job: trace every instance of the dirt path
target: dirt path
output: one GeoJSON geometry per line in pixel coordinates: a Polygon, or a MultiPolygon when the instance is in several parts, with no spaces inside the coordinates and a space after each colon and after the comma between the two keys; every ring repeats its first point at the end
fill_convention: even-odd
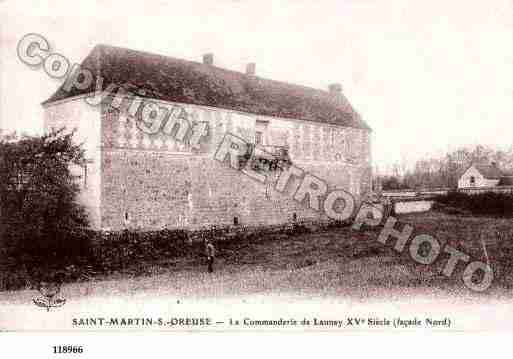
{"type": "MultiPolygon", "coordinates": [[[[376,242],[376,232],[354,232],[346,227],[313,234],[306,234],[291,238],[258,241],[254,243],[231,243],[221,247],[215,273],[209,275],[203,265],[163,267],[152,263],[149,275],[132,276],[128,273],[119,273],[91,281],[64,285],[60,294],[68,301],[64,307],[47,313],[34,305],[31,300],[38,295],[38,291],[28,290],[0,293],[0,328],[25,330],[38,329],[74,329],[91,330],[106,329],[91,326],[79,327],[73,326],[73,318],[129,316],[210,315],[224,322],[233,316],[273,317],[278,316],[335,316],[360,315],[366,317],[370,315],[384,316],[399,315],[453,317],[457,324],[452,328],[465,329],[507,327],[513,316],[507,308],[512,298],[506,286],[496,286],[484,294],[470,292],[457,278],[449,279],[436,274],[435,270],[417,265],[407,258],[376,242]]],[[[484,225],[504,226],[508,224],[491,220],[463,219],[426,215],[404,218],[411,223],[442,238],[456,240],[463,230],[480,228],[484,225]]],[[[469,249],[476,245],[466,237],[462,239],[469,249]]],[[[221,324],[214,329],[227,329],[221,324]]],[[[493,259],[496,254],[492,248],[490,252],[493,259]]]]}

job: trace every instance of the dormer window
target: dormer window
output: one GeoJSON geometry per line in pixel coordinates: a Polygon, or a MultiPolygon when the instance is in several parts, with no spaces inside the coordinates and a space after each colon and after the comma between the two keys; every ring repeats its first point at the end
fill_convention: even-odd
{"type": "Polygon", "coordinates": [[[476,183],[475,179],[475,178],[476,177],[472,176],[470,178],[470,183],[471,185],[475,185],[475,181],[476,183]]]}

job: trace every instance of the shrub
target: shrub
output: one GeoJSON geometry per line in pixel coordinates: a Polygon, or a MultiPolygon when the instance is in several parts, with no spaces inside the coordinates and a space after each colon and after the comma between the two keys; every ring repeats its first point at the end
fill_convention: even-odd
{"type": "Polygon", "coordinates": [[[513,217],[513,194],[509,193],[487,192],[475,194],[467,194],[456,191],[452,191],[445,195],[438,196],[436,199],[437,206],[436,208],[441,209],[440,205],[444,206],[445,210],[449,210],[458,214],[458,208],[461,211],[468,211],[473,214],[480,215],[487,215],[505,217],[513,217]]]}
{"type": "MultiPolygon", "coordinates": [[[[58,275],[65,282],[83,280],[99,274],[107,274],[119,271],[140,274],[147,273],[145,267],[163,259],[186,258],[193,265],[199,263],[204,252],[204,239],[216,241],[215,247],[236,248],[260,241],[278,240],[284,236],[294,237],[311,231],[309,223],[295,222],[285,225],[248,227],[244,226],[213,226],[196,231],[172,230],[166,229],[151,231],[130,230],[111,232],[75,228],[59,238],[60,247],[57,252],[50,252],[42,256],[34,250],[35,246],[31,246],[30,249],[17,247],[18,252],[12,250],[0,257],[4,259],[0,264],[0,291],[32,287],[36,288],[37,282],[41,280],[50,281],[58,275]]],[[[347,225],[347,222],[332,222],[316,227],[320,229],[347,225]]]]}
{"type": "Polygon", "coordinates": [[[15,273],[21,277],[15,280],[16,275],[7,281],[4,277],[4,286],[14,286],[13,281],[26,282],[25,277],[39,278],[41,273],[47,273],[60,270],[89,256],[91,249],[90,236],[85,229],[89,225],[85,209],[75,201],[80,190],[76,178],[69,169],[73,166],[82,166],[85,162],[82,146],[73,143],[73,132],[67,133],[63,130],[56,130],[41,136],[12,136],[0,138],[0,247],[3,253],[1,262],[8,262],[8,272],[15,273]]]}

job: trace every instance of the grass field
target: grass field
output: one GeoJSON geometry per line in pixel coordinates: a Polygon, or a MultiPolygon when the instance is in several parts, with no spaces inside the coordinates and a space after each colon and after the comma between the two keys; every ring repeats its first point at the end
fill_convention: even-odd
{"type": "MultiPolygon", "coordinates": [[[[487,254],[496,277],[491,288],[483,293],[472,293],[462,284],[461,275],[464,266],[460,264],[450,279],[440,274],[449,255],[441,255],[435,263],[428,266],[415,263],[406,251],[401,255],[393,250],[394,240],[385,246],[376,240],[380,229],[372,229],[360,231],[345,227],[294,236],[267,236],[251,241],[229,241],[217,243],[218,251],[214,274],[206,274],[206,266],[200,253],[192,253],[188,257],[133,264],[120,272],[94,278],[93,281],[66,285],[70,296],[105,295],[129,295],[144,291],[187,297],[201,297],[258,294],[321,296],[342,295],[357,299],[404,296],[410,293],[431,296],[442,296],[446,294],[469,294],[483,296],[504,296],[513,285],[513,221],[483,217],[468,217],[448,215],[436,212],[399,216],[400,222],[412,224],[416,234],[425,233],[432,235],[442,243],[448,243],[470,255],[472,259],[486,261],[482,241],[486,243],[487,254]]],[[[0,292],[0,298],[16,301],[16,292],[0,292]]]]}

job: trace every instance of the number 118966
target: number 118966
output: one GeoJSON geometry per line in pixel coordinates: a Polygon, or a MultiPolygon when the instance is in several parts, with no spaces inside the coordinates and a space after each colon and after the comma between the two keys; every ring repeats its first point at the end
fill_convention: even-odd
{"type": "Polygon", "coordinates": [[[65,345],[67,346],[53,346],[53,353],[56,354],[80,354],[84,352],[84,350],[83,346],[69,345],[65,345]]]}

